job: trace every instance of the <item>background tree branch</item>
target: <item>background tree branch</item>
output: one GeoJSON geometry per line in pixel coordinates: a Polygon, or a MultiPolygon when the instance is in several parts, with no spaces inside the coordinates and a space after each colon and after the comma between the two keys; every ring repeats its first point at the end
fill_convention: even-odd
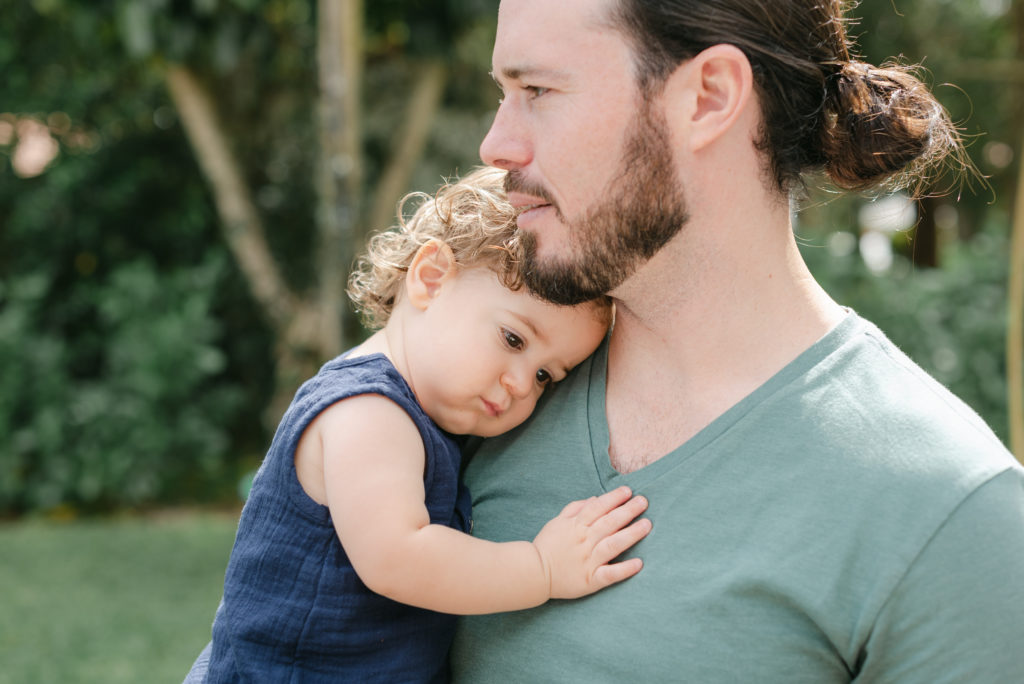
{"type": "Polygon", "coordinates": [[[219,217],[223,235],[242,272],[253,295],[273,327],[278,328],[288,326],[296,306],[296,298],[287,286],[271,253],[261,221],[250,192],[228,142],[224,129],[219,121],[211,98],[195,75],[187,67],[172,64],[167,71],[167,86],[199,165],[210,186],[219,217]]]}
{"type": "Polygon", "coordinates": [[[363,4],[361,0],[320,0],[318,4],[319,15],[317,49],[319,80],[318,124],[320,155],[317,177],[319,204],[317,215],[318,243],[317,267],[318,273],[318,299],[320,311],[319,345],[323,358],[329,358],[354,341],[355,336],[345,329],[345,284],[357,242],[354,238],[361,218],[361,198],[364,182],[361,113],[360,105],[363,63],[363,4]]]}
{"type": "Polygon", "coordinates": [[[417,69],[413,91],[410,96],[402,128],[397,138],[387,165],[377,185],[373,204],[361,235],[356,238],[359,243],[364,243],[370,231],[383,229],[393,224],[396,213],[396,204],[406,192],[414,167],[422,156],[441,102],[447,78],[443,63],[439,59],[424,61],[417,69]]]}

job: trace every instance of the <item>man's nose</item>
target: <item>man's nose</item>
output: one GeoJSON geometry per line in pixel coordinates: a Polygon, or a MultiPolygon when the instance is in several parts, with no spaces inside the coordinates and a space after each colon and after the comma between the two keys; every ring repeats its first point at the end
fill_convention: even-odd
{"type": "Polygon", "coordinates": [[[485,164],[507,170],[525,167],[530,161],[530,148],[522,124],[510,103],[505,102],[500,105],[490,128],[480,146],[479,152],[481,159],[485,164]]]}

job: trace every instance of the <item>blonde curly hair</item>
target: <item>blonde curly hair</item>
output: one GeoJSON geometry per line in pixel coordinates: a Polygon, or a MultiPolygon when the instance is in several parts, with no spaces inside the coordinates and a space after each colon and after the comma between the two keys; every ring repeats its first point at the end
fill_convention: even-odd
{"type": "Polygon", "coordinates": [[[487,266],[495,272],[504,286],[516,291],[522,287],[522,247],[516,233],[516,213],[505,197],[504,184],[505,170],[481,166],[460,180],[448,182],[432,197],[424,193],[410,193],[399,203],[398,226],[376,235],[370,240],[366,254],[359,258],[349,279],[348,294],[369,329],[378,329],[386,324],[404,284],[405,275],[417,251],[431,239],[440,240],[450,247],[459,268],[487,266]],[[404,209],[411,200],[421,202],[409,221],[404,220],[404,209]]]}

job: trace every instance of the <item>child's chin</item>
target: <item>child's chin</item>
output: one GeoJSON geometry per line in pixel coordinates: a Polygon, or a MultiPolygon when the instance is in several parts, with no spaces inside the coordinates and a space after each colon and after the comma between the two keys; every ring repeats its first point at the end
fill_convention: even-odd
{"type": "Polygon", "coordinates": [[[478,437],[487,438],[494,437],[510,431],[519,426],[524,421],[513,422],[501,423],[494,425],[481,426],[473,434],[478,437]]]}

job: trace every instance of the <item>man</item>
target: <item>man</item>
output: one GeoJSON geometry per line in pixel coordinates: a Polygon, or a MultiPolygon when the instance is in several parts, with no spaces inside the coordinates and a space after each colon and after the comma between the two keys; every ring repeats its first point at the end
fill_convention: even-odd
{"type": "Polygon", "coordinates": [[[465,471],[474,499],[475,535],[500,541],[531,537],[561,502],[625,484],[649,498],[653,532],[630,553],[645,560],[640,575],[587,599],[462,621],[451,658],[456,682],[1024,682],[1024,472],[976,415],[902,355],[874,326],[837,304],[814,282],[798,253],[790,225],[790,199],[804,172],[822,169],[842,188],[901,182],[932,164],[964,159],[953,126],[925,87],[904,71],[874,67],[852,59],[838,0],[501,0],[492,71],[505,97],[480,151],[484,162],[509,170],[507,187],[530,251],[531,288],[564,304],[608,292],[617,304],[617,321],[605,346],[548,395],[534,417],[516,432],[485,442],[465,471]]]}

